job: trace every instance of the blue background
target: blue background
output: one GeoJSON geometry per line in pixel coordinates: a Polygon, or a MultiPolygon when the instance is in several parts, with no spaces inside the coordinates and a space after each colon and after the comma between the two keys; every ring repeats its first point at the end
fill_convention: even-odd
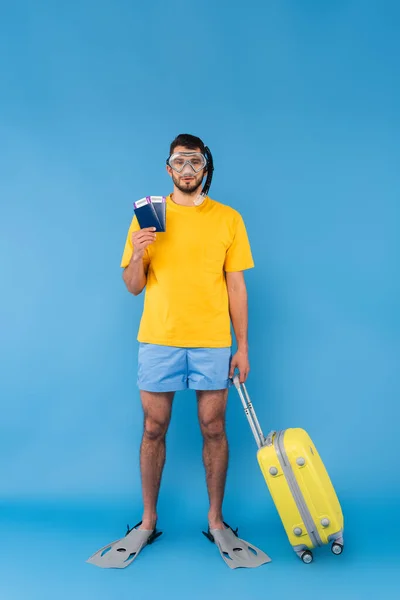
{"type": "Polygon", "coordinates": [[[398,474],[399,364],[399,160],[400,156],[399,7],[395,1],[272,1],[175,3],[82,0],[65,3],[16,1],[2,6],[0,24],[0,120],[1,274],[1,478],[0,482],[1,596],[4,600],[109,598],[117,595],[192,598],[279,594],[290,597],[398,598],[400,478],[398,474]],[[346,519],[346,550],[340,558],[320,549],[312,565],[303,565],[291,550],[255,459],[256,448],[235,391],[231,391],[227,417],[231,456],[224,516],[241,534],[270,554],[274,562],[259,569],[230,571],[200,532],[206,527],[207,501],[194,396],[185,392],[176,396],[159,507],[159,525],[165,534],[125,571],[103,571],[84,563],[88,556],[141,518],[141,500],[138,455],[143,419],[136,387],[137,331],[144,297],[133,298],[123,286],[119,265],[134,200],[148,194],[168,194],[171,182],[164,168],[170,142],[181,131],[199,135],[212,149],[216,168],[210,196],[239,210],[245,219],[257,267],[246,275],[249,293],[251,374],[247,385],[264,429],[302,426],[312,435],[337,489],[346,519]]]}

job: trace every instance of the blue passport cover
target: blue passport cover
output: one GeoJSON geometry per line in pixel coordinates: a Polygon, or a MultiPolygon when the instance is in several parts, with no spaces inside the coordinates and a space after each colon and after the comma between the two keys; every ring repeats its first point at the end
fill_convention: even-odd
{"type": "Polygon", "coordinates": [[[149,227],[155,227],[158,232],[165,231],[161,224],[159,220],[154,206],[148,197],[146,197],[134,203],[134,211],[141,229],[149,227]]]}

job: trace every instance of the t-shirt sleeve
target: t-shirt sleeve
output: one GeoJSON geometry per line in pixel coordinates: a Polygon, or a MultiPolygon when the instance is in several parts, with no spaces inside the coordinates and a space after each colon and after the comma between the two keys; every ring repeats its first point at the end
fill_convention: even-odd
{"type": "Polygon", "coordinates": [[[227,272],[241,271],[254,267],[254,262],[250,245],[245,225],[242,217],[239,213],[236,219],[236,221],[234,234],[232,242],[227,251],[224,266],[224,270],[227,272]]]}
{"type": "MultiPolygon", "coordinates": [[[[136,215],[133,218],[128,231],[126,239],[120,266],[125,269],[129,265],[134,249],[132,241],[132,233],[136,231],[140,230],[136,215]]],[[[145,269],[149,266],[150,259],[147,247],[144,254],[143,261],[145,269]]]]}

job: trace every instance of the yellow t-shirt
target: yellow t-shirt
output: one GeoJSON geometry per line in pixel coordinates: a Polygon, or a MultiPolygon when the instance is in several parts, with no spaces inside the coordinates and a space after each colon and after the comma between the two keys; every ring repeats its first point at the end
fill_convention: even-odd
{"type": "MultiPolygon", "coordinates": [[[[169,195],[166,199],[166,232],[157,232],[155,241],[145,250],[144,265],[147,270],[147,282],[145,290],[144,308],[137,338],[141,342],[182,347],[226,347],[232,344],[227,286],[224,272],[242,271],[254,267],[250,245],[242,217],[235,209],[206,197],[201,205],[190,207],[175,204],[169,195]]],[[[135,215],[129,228],[120,267],[128,267],[133,251],[131,234],[140,228],[135,215]]]]}

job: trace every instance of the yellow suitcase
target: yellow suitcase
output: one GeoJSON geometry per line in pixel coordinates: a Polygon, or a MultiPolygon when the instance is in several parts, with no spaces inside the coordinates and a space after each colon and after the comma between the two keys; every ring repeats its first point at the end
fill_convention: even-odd
{"type": "Polygon", "coordinates": [[[258,446],[257,459],[291,545],[296,554],[306,563],[311,563],[313,559],[312,549],[330,544],[332,552],[337,555],[342,553],[344,546],[343,536],[344,520],[341,507],[336,493],[326,469],[315,445],[306,431],[300,428],[290,428],[280,431],[271,431],[267,437],[264,436],[245,385],[240,383],[237,374],[232,380],[239,394],[246,415],[258,446]]]}

